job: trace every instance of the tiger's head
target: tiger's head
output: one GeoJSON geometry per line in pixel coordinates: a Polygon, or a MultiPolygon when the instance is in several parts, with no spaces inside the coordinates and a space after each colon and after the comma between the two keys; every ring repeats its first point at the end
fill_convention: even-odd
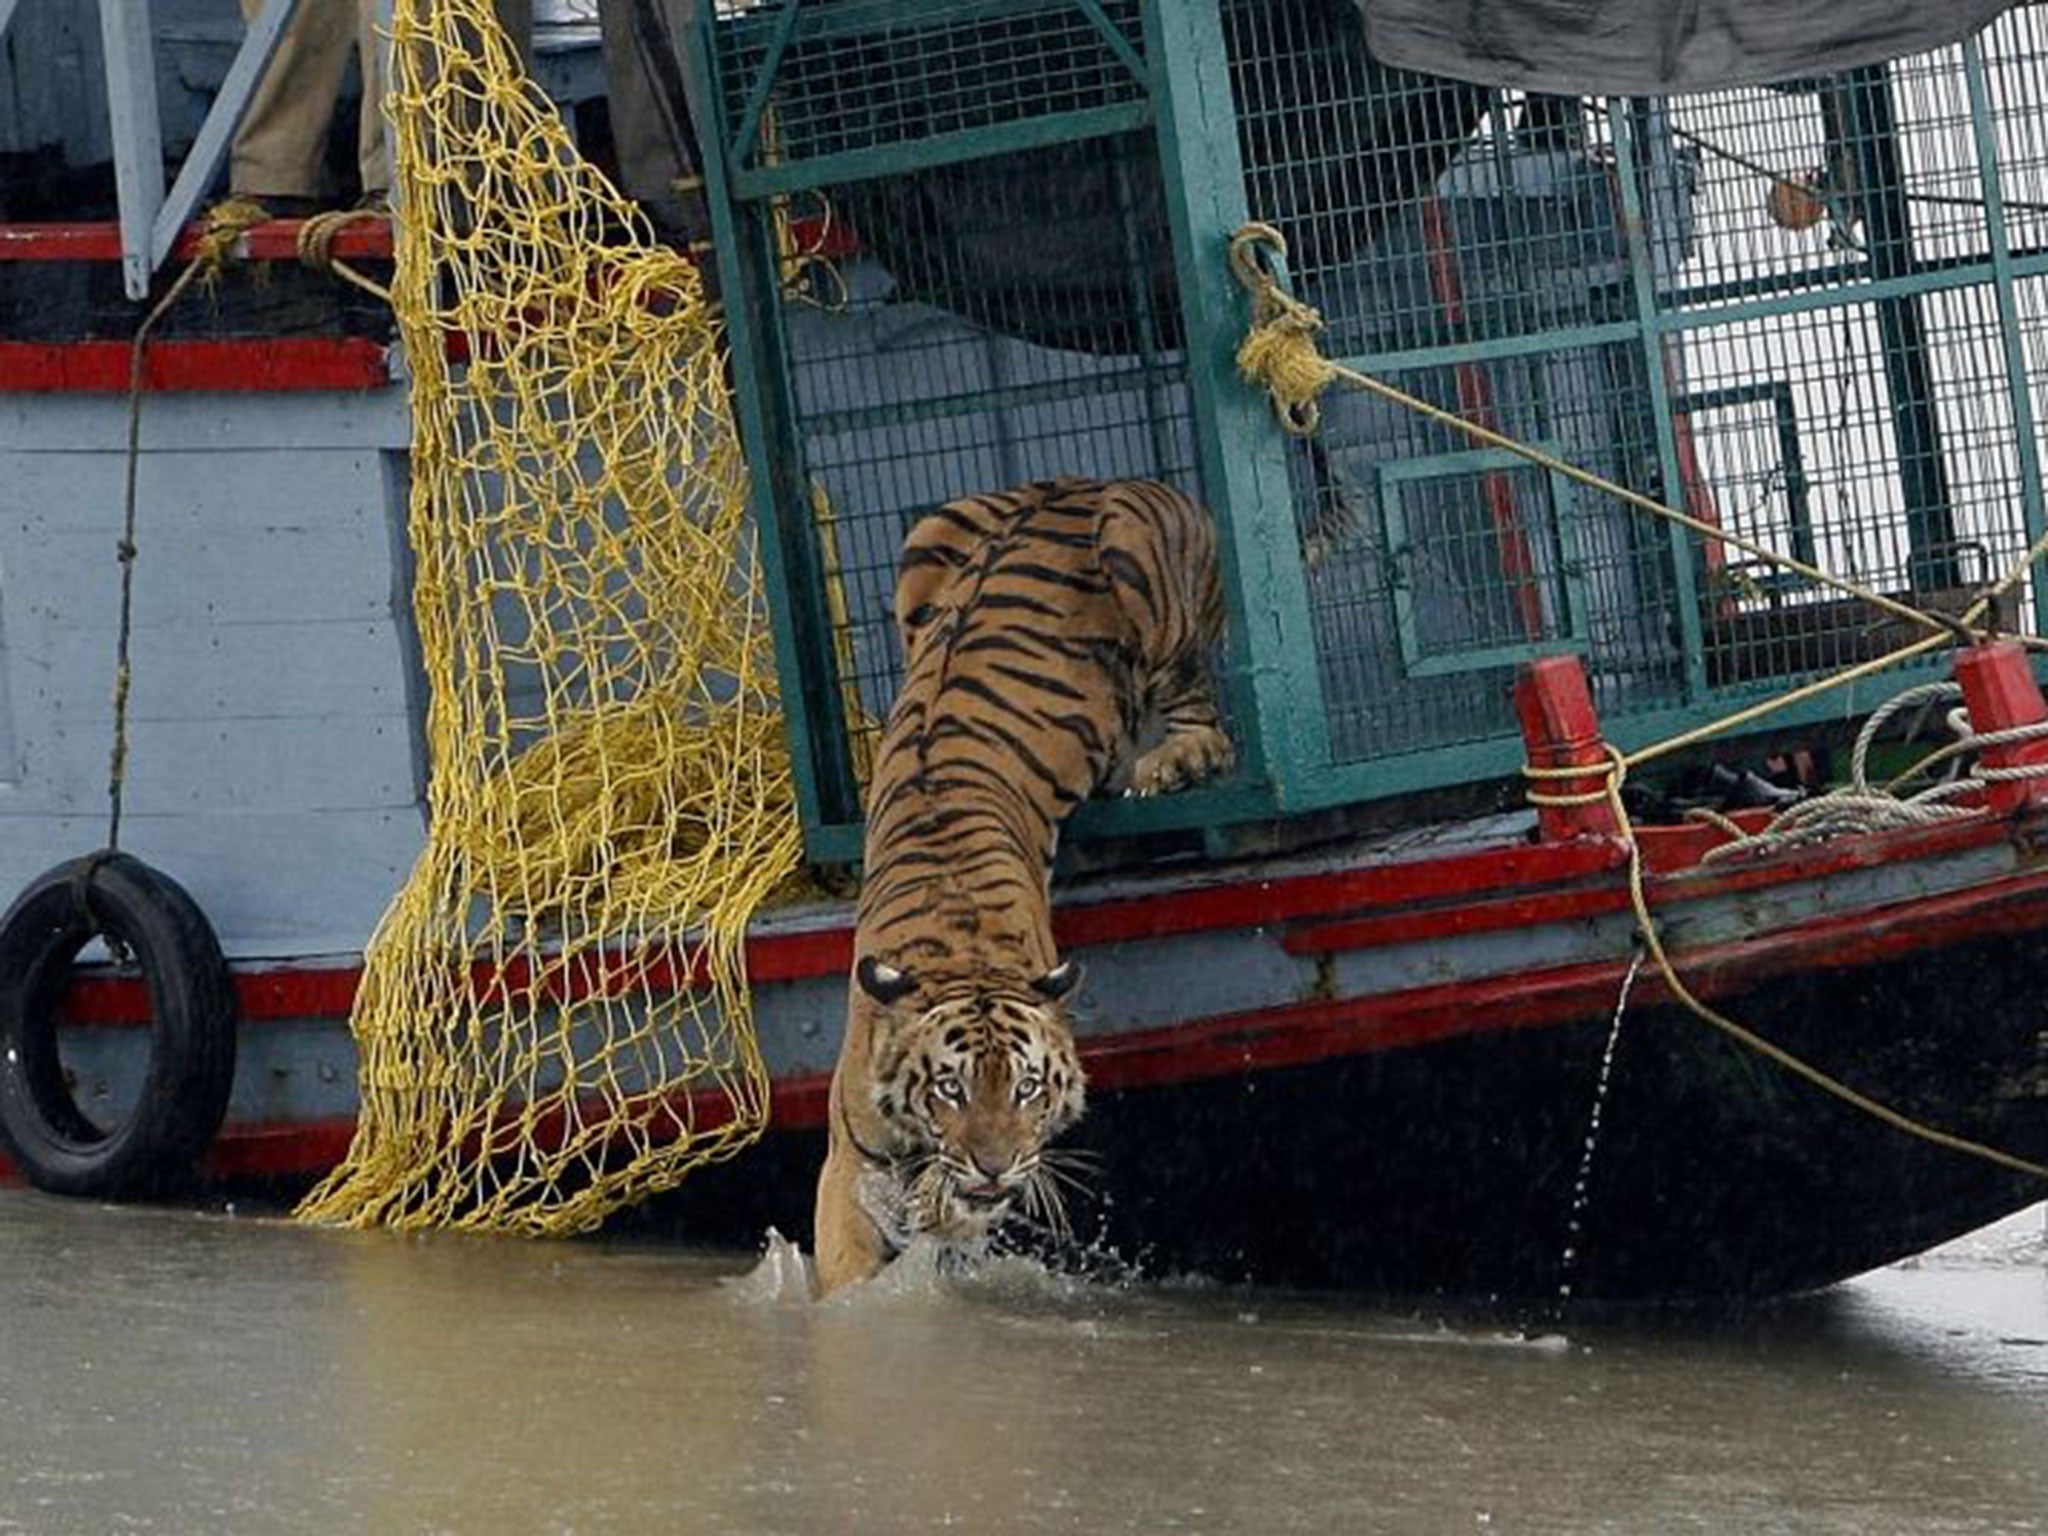
{"type": "Polygon", "coordinates": [[[922,981],[903,971],[866,957],[855,970],[860,988],[888,1009],[915,1008],[900,1027],[885,1031],[874,1062],[873,1103],[903,1152],[907,1230],[968,1242],[985,1236],[1021,1202],[1026,1214],[1061,1236],[1067,1228],[1055,1157],[1047,1144],[1080,1117],[1085,1107],[1085,1080],[1061,1002],[1079,982],[1079,969],[1068,961],[1028,983],[988,977],[922,981]]]}

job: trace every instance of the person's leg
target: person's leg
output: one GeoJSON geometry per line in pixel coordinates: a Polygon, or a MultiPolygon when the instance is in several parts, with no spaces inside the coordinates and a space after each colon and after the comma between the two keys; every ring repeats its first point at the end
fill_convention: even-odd
{"type": "MultiPolygon", "coordinates": [[[[392,170],[386,147],[383,101],[384,91],[385,40],[375,35],[376,0],[360,0],[360,31],[364,97],[359,122],[358,145],[359,168],[366,199],[388,199],[392,170]]],[[[496,17],[527,68],[531,69],[533,40],[533,0],[493,0],[496,17]]]]}
{"type": "MultiPolygon", "coordinates": [[[[260,199],[316,199],[322,190],[325,141],[355,36],[354,0],[303,0],[296,16],[283,36],[234,139],[231,151],[230,187],[232,194],[260,199]]],[[[240,0],[245,19],[257,13],[263,0],[240,0]]]]}

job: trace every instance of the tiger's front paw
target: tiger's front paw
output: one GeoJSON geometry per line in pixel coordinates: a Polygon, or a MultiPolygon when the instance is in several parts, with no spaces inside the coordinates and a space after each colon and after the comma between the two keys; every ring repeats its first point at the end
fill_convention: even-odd
{"type": "Polygon", "coordinates": [[[1221,728],[1204,726],[1171,733],[1157,746],[1139,758],[1132,769],[1130,792],[1137,796],[1149,796],[1173,792],[1229,770],[1234,761],[1234,747],[1221,728]]]}

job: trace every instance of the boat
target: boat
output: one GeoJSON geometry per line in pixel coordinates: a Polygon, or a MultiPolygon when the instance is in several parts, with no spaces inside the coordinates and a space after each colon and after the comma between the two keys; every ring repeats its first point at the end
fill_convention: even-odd
{"type": "MultiPolygon", "coordinates": [[[[931,0],[895,8],[719,0],[680,38],[747,455],[811,893],[753,916],[744,940],[754,1030],[772,1087],[765,1135],[645,1201],[629,1219],[705,1241],[805,1233],[847,983],[864,758],[894,683],[888,585],[905,519],[952,494],[1056,474],[1155,475],[1198,487],[1223,526],[1231,634],[1219,667],[1244,766],[1218,787],[1082,807],[1064,844],[1055,928],[1085,976],[1074,1007],[1091,1106],[1070,1140],[1092,1165],[1076,1229],[1146,1274],[1394,1293],[1668,1302],[1809,1290],[1925,1249],[2041,1199],[2048,1152],[2048,1033],[2035,996],[2048,925],[2048,709],[2038,685],[2048,590],[2027,575],[2045,528],[2030,337],[2048,269],[2030,222],[2048,203],[2032,142],[2048,14],[1995,5],[1872,57],[1849,6],[1742,74],[1676,51],[1659,80],[1600,88],[1531,41],[1510,84],[1445,76],[1439,19],[1334,0],[931,0]],[[1291,433],[1236,362],[1258,295],[1382,393],[1325,390],[1315,433],[1291,433]]],[[[289,336],[228,321],[152,339],[135,388],[127,335],[162,289],[148,250],[194,251],[173,196],[138,215],[126,181],[118,218],[1,227],[0,450],[0,889],[52,904],[101,878],[110,688],[125,571],[136,581],[123,845],[217,939],[236,1035],[225,1102],[177,1118],[206,1187],[301,1190],[345,1160],[358,1128],[360,1062],[348,1028],[378,924],[426,838],[429,724],[407,542],[409,359],[345,305],[289,336]],[[117,562],[133,421],[146,490],[139,558],[117,562]]],[[[55,1010],[62,1089],[91,1148],[142,1114],[163,979],[78,931],[53,971],[0,1004],[55,1010]]],[[[80,7],[13,12],[12,58],[81,56],[80,7]]],[[[383,262],[392,235],[373,219],[334,236],[345,261],[383,262]]],[[[279,221],[238,233],[246,258],[295,255],[299,228],[279,221]]],[[[686,955],[664,973],[683,992],[704,981],[686,955]]],[[[38,101],[18,61],[0,100],[38,101]]]]}

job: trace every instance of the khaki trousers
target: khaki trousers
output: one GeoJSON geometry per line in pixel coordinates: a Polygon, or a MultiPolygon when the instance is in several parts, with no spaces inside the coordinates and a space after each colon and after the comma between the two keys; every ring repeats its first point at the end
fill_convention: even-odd
{"type": "MultiPolygon", "coordinates": [[[[325,140],[341,93],[351,49],[361,50],[365,105],[358,122],[358,163],[365,193],[388,193],[392,181],[383,118],[383,50],[373,35],[374,0],[303,0],[256,92],[231,149],[230,188],[236,195],[317,198],[322,195],[325,140]]],[[[523,55],[531,55],[532,0],[494,0],[497,17],[523,55]]],[[[259,10],[263,0],[240,0],[245,21],[259,10]]]]}

